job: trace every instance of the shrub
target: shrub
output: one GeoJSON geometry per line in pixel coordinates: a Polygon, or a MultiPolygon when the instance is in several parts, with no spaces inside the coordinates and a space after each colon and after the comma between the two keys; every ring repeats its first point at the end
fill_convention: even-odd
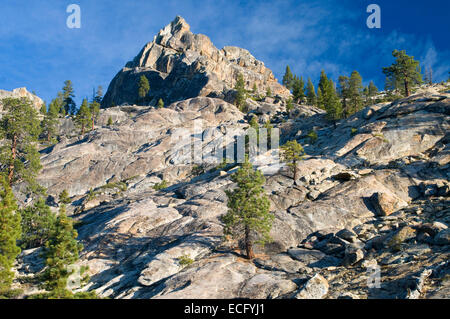
{"type": "Polygon", "coordinates": [[[154,185],[153,188],[154,189],[158,191],[166,188],[169,186],[166,180],[162,180],[161,182],[154,185]]]}
{"type": "Polygon", "coordinates": [[[195,261],[192,259],[187,255],[183,255],[177,258],[177,259],[180,265],[181,266],[185,267],[190,265],[195,261]]]}
{"type": "Polygon", "coordinates": [[[313,130],[312,130],[308,133],[307,137],[308,137],[311,144],[315,144],[316,140],[317,142],[318,137],[317,133],[313,130]]]}

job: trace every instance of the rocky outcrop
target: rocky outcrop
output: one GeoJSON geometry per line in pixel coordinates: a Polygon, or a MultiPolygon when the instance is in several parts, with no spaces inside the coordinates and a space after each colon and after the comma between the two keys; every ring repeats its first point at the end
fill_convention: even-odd
{"type": "Polygon", "coordinates": [[[1,113],[3,107],[2,106],[1,100],[5,98],[27,98],[31,101],[33,106],[38,110],[39,110],[44,102],[43,100],[34,94],[28,92],[26,88],[22,87],[23,88],[17,88],[12,91],[10,91],[0,90],[0,111],[1,113]]]}
{"type": "Polygon", "coordinates": [[[224,98],[229,98],[229,90],[234,87],[239,73],[243,74],[246,84],[246,88],[251,91],[256,84],[258,93],[265,93],[269,87],[274,95],[289,96],[289,91],[277,82],[271,70],[265,67],[263,62],[256,60],[247,50],[236,47],[227,46],[220,50],[215,47],[207,36],[200,34],[194,34],[190,31],[190,27],[182,17],[177,16],[173,21],[159,32],[152,41],[145,45],[141,52],[120,71],[111,82],[102,103],[103,108],[119,105],[140,103],[155,105],[161,97],[167,105],[173,102],[199,96],[206,96],[224,98]],[[138,99],[138,81],[143,74],[148,78],[150,85],[149,97],[144,101],[138,99]]]}

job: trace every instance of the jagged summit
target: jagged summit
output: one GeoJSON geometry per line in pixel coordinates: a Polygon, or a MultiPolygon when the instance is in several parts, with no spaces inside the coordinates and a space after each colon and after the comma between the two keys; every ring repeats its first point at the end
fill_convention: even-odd
{"type": "Polygon", "coordinates": [[[271,70],[265,67],[264,63],[253,57],[249,51],[237,47],[227,46],[220,50],[216,48],[206,35],[191,33],[189,24],[181,17],[177,16],[172,22],[159,31],[152,41],[146,44],[137,56],[124,67],[111,82],[102,104],[104,108],[114,105],[129,104],[135,104],[138,100],[137,86],[140,76],[145,75],[149,80],[151,89],[147,100],[140,103],[153,105],[161,98],[168,103],[198,96],[208,96],[226,99],[229,92],[234,86],[239,73],[243,73],[246,83],[247,89],[252,89],[255,84],[259,92],[265,92],[269,87],[274,94],[285,96],[289,94],[288,90],[277,82],[271,70]]]}

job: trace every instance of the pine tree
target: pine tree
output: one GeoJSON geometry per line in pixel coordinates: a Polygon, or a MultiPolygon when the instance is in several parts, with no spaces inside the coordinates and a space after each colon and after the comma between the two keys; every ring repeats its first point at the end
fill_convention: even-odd
{"type": "Polygon", "coordinates": [[[373,81],[370,81],[368,88],[368,95],[369,97],[373,97],[378,93],[378,89],[375,85],[373,81]]]}
{"type": "Polygon", "coordinates": [[[87,99],[84,99],[80,108],[75,118],[75,121],[77,125],[81,127],[81,134],[83,135],[85,132],[86,127],[88,127],[92,119],[91,118],[91,112],[90,112],[87,99]]]}
{"type": "Polygon", "coordinates": [[[293,84],[293,98],[297,103],[301,103],[303,100],[305,96],[304,89],[305,84],[302,77],[300,79],[297,77],[295,77],[293,84]]]}
{"type": "Polygon", "coordinates": [[[272,92],[270,87],[267,87],[266,94],[267,97],[272,97],[272,92]]]}
{"type": "Polygon", "coordinates": [[[401,82],[403,84],[405,96],[409,96],[411,86],[422,83],[422,79],[419,61],[414,60],[414,56],[408,56],[404,50],[401,51],[395,50],[391,53],[396,59],[395,63],[394,63],[389,67],[384,67],[383,72],[386,76],[395,86],[397,89],[401,82]]]}
{"type": "Polygon", "coordinates": [[[333,81],[332,82],[331,78],[324,94],[324,105],[326,112],[327,110],[327,115],[330,120],[333,121],[334,126],[336,127],[336,121],[342,118],[342,105],[337,95],[333,81]]]}
{"type": "Polygon", "coordinates": [[[362,79],[360,75],[357,71],[353,71],[351,75],[349,80],[348,95],[349,100],[348,102],[350,106],[350,115],[361,110],[363,104],[362,93],[363,87],[362,83],[362,79]]]}
{"type": "Polygon", "coordinates": [[[95,99],[91,102],[89,106],[89,110],[91,115],[91,128],[93,131],[95,127],[94,127],[98,116],[100,112],[100,103],[95,99]]]}
{"type": "Polygon", "coordinates": [[[97,102],[100,105],[102,101],[103,97],[103,90],[102,86],[98,86],[96,93],[95,93],[93,98],[93,102],[97,102]]]}
{"type": "Polygon", "coordinates": [[[252,89],[252,93],[255,94],[257,94],[257,90],[258,91],[256,83],[255,82],[252,89]]]}
{"type": "Polygon", "coordinates": [[[288,165],[292,172],[294,181],[298,180],[298,170],[297,163],[303,159],[305,153],[303,147],[295,140],[291,140],[293,141],[289,141],[281,147],[281,152],[283,161],[288,165]]]}
{"type": "Polygon", "coordinates": [[[20,219],[20,215],[17,211],[18,208],[11,189],[6,179],[2,176],[0,176],[0,298],[3,296],[7,296],[10,290],[14,274],[11,270],[16,258],[20,252],[20,248],[17,246],[17,242],[21,235],[20,219]]]}
{"type": "Polygon", "coordinates": [[[293,90],[294,81],[294,77],[289,66],[287,64],[285,73],[283,77],[282,83],[285,87],[291,91],[292,90],[293,90]]]}
{"type": "Polygon", "coordinates": [[[46,290],[51,292],[55,298],[68,296],[67,283],[68,277],[72,274],[68,267],[78,261],[79,257],[79,252],[83,249],[82,245],[78,243],[76,239],[78,235],[76,231],[73,227],[73,223],[71,218],[67,217],[65,211],[65,206],[62,205],[58,216],[56,220],[54,230],[51,235],[45,246],[45,261],[46,267],[43,274],[44,286],[46,290]]]}
{"type": "Polygon", "coordinates": [[[65,114],[68,115],[74,115],[76,111],[76,105],[74,101],[74,96],[75,98],[74,92],[73,85],[71,81],[69,80],[65,80],[62,95],[62,105],[64,109],[65,114]]]}
{"type": "Polygon", "coordinates": [[[332,80],[328,78],[324,71],[322,70],[319,83],[318,92],[318,106],[323,109],[327,111],[327,117],[334,122],[334,125],[336,125],[336,121],[342,117],[342,106],[338,96],[332,80]]]}
{"type": "Polygon", "coordinates": [[[293,109],[294,107],[293,104],[292,99],[288,99],[286,102],[286,110],[289,114],[293,109]]]}
{"type": "Polygon", "coordinates": [[[2,101],[5,113],[3,117],[0,121],[0,139],[5,139],[0,149],[0,168],[2,172],[6,173],[10,187],[15,181],[25,181],[31,192],[38,192],[42,190],[36,182],[35,177],[41,168],[40,159],[40,155],[36,148],[35,144],[38,140],[40,132],[40,121],[38,120],[37,113],[32,105],[31,101],[26,98],[7,98],[2,101]]]}
{"type": "Polygon", "coordinates": [[[44,198],[39,198],[34,205],[25,208],[21,210],[22,224],[21,222],[22,231],[21,246],[25,249],[33,248],[42,246],[49,239],[54,227],[56,216],[46,204],[44,198]]]}
{"type": "Polygon", "coordinates": [[[58,133],[58,118],[60,107],[60,106],[57,99],[53,99],[48,108],[48,112],[46,113],[42,122],[41,123],[42,134],[46,140],[47,142],[51,142],[53,139],[58,133]]]}
{"type": "Polygon", "coordinates": [[[263,245],[271,241],[270,232],[274,219],[274,215],[269,212],[270,203],[262,187],[265,183],[265,179],[262,173],[258,170],[254,170],[247,157],[245,161],[241,166],[236,173],[231,176],[231,180],[238,184],[234,190],[227,190],[226,194],[228,198],[228,213],[221,218],[225,225],[224,230],[225,235],[230,235],[237,239],[243,239],[246,251],[247,258],[252,260],[255,256],[253,250],[254,243],[258,243],[263,245]]]}
{"type": "Polygon", "coordinates": [[[160,98],[157,105],[157,108],[164,108],[164,101],[160,98]]]}
{"type": "Polygon", "coordinates": [[[307,98],[307,102],[310,106],[311,105],[315,106],[317,102],[317,97],[316,95],[314,86],[310,78],[308,78],[307,85],[307,90],[306,94],[307,98]]]}
{"type": "Polygon", "coordinates": [[[47,107],[45,101],[41,106],[40,110],[40,114],[45,115],[47,112],[47,107]]]}
{"type": "Polygon", "coordinates": [[[66,205],[71,203],[71,199],[70,199],[68,191],[65,189],[60,193],[59,198],[59,203],[65,204],[66,205]]]}
{"type": "Polygon", "coordinates": [[[235,104],[243,113],[244,109],[247,96],[245,88],[245,84],[243,75],[239,73],[236,83],[235,88],[234,88],[236,92],[235,100],[235,104]]]}
{"type": "Polygon", "coordinates": [[[113,121],[111,116],[108,117],[107,126],[112,126],[113,125],[113,121]]]}
{"type": "Polygon", "coordinates": [[[350,112],[348,109],[349,89],[349,78],[346,76],[339,76],[338,81],[338,92],[339,96],[342,100],[342,106],[345,117],[349,117],[350,112]]]}
{"type": "Polygon", "coordinates": [[[140,98],[144,103],[145,99],[145,98],[150,90],[150,85],[148,80],[146,76],[144,75],[143,74],[140,78],[138,86],[138,94],[140,98]]]}

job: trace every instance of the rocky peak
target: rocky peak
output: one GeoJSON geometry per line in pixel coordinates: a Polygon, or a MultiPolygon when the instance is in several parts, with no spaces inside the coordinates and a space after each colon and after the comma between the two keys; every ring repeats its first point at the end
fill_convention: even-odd
{"type": "Polygon", "coordinates": [[[264,93],[269,87],[274,94],[289,96],[288,90],[277,82],[271,70],[265,67],[264,63],[256,59],[249,51],[237,47],[227,46],[220,50],[216,48],[206,35],[192,33],[188,24],[182,17],[178,16],[172,22],[158,32],[152,42],[147,43],[137,56],[122,69],[111,82],[102,105],[104,108],[112,105],[133,104],[138,102],[137,86],[140,76],[145,75],[149,80],[151,89],[147,100],[140,103],[154,105],[161,97],[167,104],[177,101],[198,96],[218,97],[227,100],[239,74],[243,74],[247,89],[251,90],[255,84],[259,92],[264,93]]]}
{"type": "Polygon", "coordinates": [[[2,105],[1,100],[5,98],[20,98],[25,97],[29,99],[37,110],[39,110],[41,106],[44,102],[43,100],[34,94],[29,92],[25,87],[21,87],[23,88],[17,88],[11,91],[1,90],[0,91],[0,110],[1,112],[3,108],[2,105]]]}

